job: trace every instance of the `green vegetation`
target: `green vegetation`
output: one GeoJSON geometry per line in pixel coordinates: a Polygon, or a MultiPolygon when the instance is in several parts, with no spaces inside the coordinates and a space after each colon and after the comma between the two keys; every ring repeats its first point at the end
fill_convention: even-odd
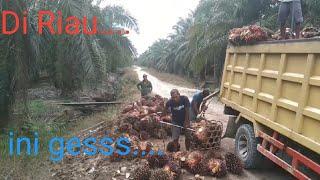
{"type": "MultiPolygon", "coordinates": [[[[144,53],[139,57],[138,62],[141,65],[155,68],[161,71],[178,74],[185,75],[192,77],[199,76],[203,79],[207,73],[214,77],[214,80],[219,86],[221,77],[227,44],[228,34],[230,29],[256,23],[272,30],[278,30],[277,20],[278,6],[272,3],[271,0],[202,0],[194,12],[190,14],[188,18],[182,19],[172,28],[176,31],[165,39],[161,39],[156,42],[144,53]]],[[[302,2],[305,21],[305,26],[319,25],[320,19],[320,14],[318,13],[320,9],[320,2],[317,0],[307,0],[302,2]]]]}
{"type": "MultiPolygon", "coordinates": [[[[52,173],[50,170],[56,166],[61,166],[58,164],[54,164],[49,160],[50,154],[48,150],[49,146],[48,143],[51,138],[58,137],[70,138],[74,136],[78,136],[83,130],[94,126],[99,123],[105,122],[109,128],[116,122],[115,120],[120,113],[121,110],[120,105],[109,106],[103,111],[89,115],[84,115],[76,118],[68,116],[68,112],[73,113],[77,111],[53,104],[49,100],[29,100],[27,104],[29,119],[28,121],[19,122],[19,124],[13,124],[11,128],[3,129],[0,134],[0,166],[0,179],[50,179],[52,173]],[[34,136],[34,132],[37,132],[39,137],[39,154],[35,156],[34,155],[28,156],[26,153],[26,146],[22,144],[21,156],[9,156],[9,132],[14,131],[14,138],[23,137],[29,137],[33,144],[34,136]],[[54,118],[54,120],[46,121],[48,117],[54,118]]],[[[123,76],[119,79],[119,101],[129,101],[137,99],[140,95],[136,88],[136,84],[138,81],[137,73],[130,69],[126,69],[123,76]]],[[[20,111],[25,107],[22,105],[16,105],[19,107],[15,107],[15,111],[20,111]]]]}
{"type": "MultiPolygon", "coordinates": [[[[98,29],[117,29],[128,28],[138,32],[137,20],[121,7],[115,6],[108,6],[103,9],[99,8],[99,1],[95,4],[90,0],[72,0],[60,1],[44,0],[40,2],[25,0],[14,1],[0,0],[0,10],[11,10],[18,14],[19,18],[23,16],[23,11],[27,10],[27,22],[28,31],[27,35],[23,35],[20,31],[12,35],[0,35],[0,111],[1,119],[7,119],[12,113],[12,105],[18,94],[26,101],[26,89],[43,77],[61,91],[61,96],[71,96],[76,90],[81,90],[86,83],[90,83],[96,86],[100,84],[103,79],[109,72],[113,72],[117,69],[131,64],[136,54],[136,51],[129,39],[123,35],[87,35],[82,33],[85,27],[80,28],[80,35],[57,34],[53,35],[49,33],[49,29],[45,27],[43,35],[39,35],[37,26],[38,22],[38,12],[41,10],[50,10],[56,15],[61,10],[63,19],[67,17],[74,16],[81,18],[86,16],[88,20],[86,29],[92,29],[93,24],[92,20],[95,15],[98,20],[98,29]]],[[[14,25],[14,19],[8,19],[8,29],[12,29],[14,25]]],[[[53,25],[58,26],[56,21],[53,25]]]]}

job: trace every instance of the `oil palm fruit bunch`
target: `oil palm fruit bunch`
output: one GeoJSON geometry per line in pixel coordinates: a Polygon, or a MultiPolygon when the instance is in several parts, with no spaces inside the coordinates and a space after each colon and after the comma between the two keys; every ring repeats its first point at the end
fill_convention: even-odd
{"type": "Polygon", "coordinates": [[[227,173],[227,167],[225,161],[224,161],[220,159],[215,159],[211,158],[213,159],[205,160],[204,164],[205,172],[206,175],[210,175],[219,178],[224,177],[227,173]]]}
{"type": "Polygon", "coordinates": [[[149,139],[150,137],[149,133],[145,131],[141,131],[139,137],[142,141],[145,141],[149,139]]]}
{"type": "Polygon", "coordinates": [[[130,136],[134,136],[139,137],[139,132],[134,129],[132,129],[128,132],[130,136]]]}
{"type": "Polygon", "coordinates": [[[203,126],[199,128],[198,128],[195,133],[195,138],[196,138],[195,140],[199,142],[197,143],[203,143],[207,141],[208,139],[209,133],[207,128],[205,127],[207,126],[203,126]]]}
{"type": "Polygon", "coordinates": [[[239,157],[232,153],[226,153],[225,158],[227,169],[230,173],[236,174],[239,175],[243,173],[243,169],[244,167],[243,163],[239,157]]]}
{"type": "Polygon", "coordinates": [[[201,174],[203,170],[203,167],[201,161],[202,163],[203,157],[203,156],[201,152],[199,151],[193,151],[195,152],[191,152],[187,157],[186,161],[187,169],[190,173],[197,174],[201,174]]]}
{"type": "Polygon", "coordinates": [[[152,149],[153,148],[153,144],[151,142],[143,141],[145,142],[140,142],[138,148],[140,153],[139,154],[141,157],[145,157],[152,149]],[[144,151],[144,155],[143,153],[144,151]]]}
{"type": "Polygon", "coordinates": [[[156,169],[152,171],[151,172],[150,180],[174,180],[174,178],[169,172],[164,169],[161,168],[157,168],[159,169],[156,169]]]}
{"type": "Polygon", "coordinates": [[[128,123],[123,123],[125,124],[120,125],[118,130],[119,130],[120,133],[126,133],[128,132],[132,129],[132,125],[128,123]]]}
{"type": "Polygon", "coordinates": [[[123,114],[127,113],[134,109],[134,105],[132,104],[128,105],[127,106],[123,108],[122,113],[123,114]]]}
{"type": "Polygon", "coordinates": [[[168,143],[166,149],[167,152],[176,152],[180,151],[180,144],[178,143],[174,143],[176,142],[172,141],[168,143]]]}
{"type": "Polygon", "coordinates": [[[162,168],[168,163],[170,158],[165,154],[158,155],[160,154],[156,153],[154,155],[150,155],[150,153],[147,157],[147,160],[150,167],[153,168],[162,168]]]}
{"type": "Polygon", "coordinates": [[[178,163],[181,168],[185,168],[187,167],[186,162],[187,157],[189,153],[184,151],[185,152],[178,151],[180,152],[176,152],[172,154],[172,160],[177,163],[178,163]]]}
{"type": "Polygon", "coordinates": [[[148,130],[149,126],[149,120],[140,120],[139,125],[139,129],[140,131],[144,131],[148,130]]]}
{"type": "Polygon", "coordinates": [[[181,167],[179,165],[172,161],[169,161],[164,167],[163,169],[170,173],[172,177],[173,176],[174,179],[179,179],[180,175],[181,177],[182,170],[181,172],[181,167]]]}
{"type": "Polygon", "coordinates": [[[151,175],[151,171],[149,166],[147,165],[143,165],[138,167],[133,171],[133,172],[130,177],[134,180],[149,180],[149,179],[151,175]]]}

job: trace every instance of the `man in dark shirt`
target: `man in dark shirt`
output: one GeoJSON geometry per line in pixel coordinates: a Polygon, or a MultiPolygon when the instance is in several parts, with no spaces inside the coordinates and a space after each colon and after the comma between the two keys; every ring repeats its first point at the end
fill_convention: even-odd
{"type": "MultiPolygon", "coordinates": [[[[181,96],[178,90],[176,89],[172,89],[170,95],[171,93],[171,99],[169,99],[165,106],[165,114],[167,114],[168,110],[171,112],[172,116],[172,120],[173,124],[187,128],[190,128],[189,111],[190,107],[190,103],[188,97],[184,96],[181,96]]],[[[177,146],[179,143],[179,139],[181,132],[181,128],[176,127],[172,127],[172,135],[173,141],[177,146]]],[[[186,137],[185,138],[185,146],[188,151],[190,147],[189,132],[188,133],[186,129],[185,133],[186,137]]]]}
{"type": "MultiPolygon", "coordinates": [[[[199,92],[195,94],[194,94],[193,98],[191,102],[190,116],[190,120],[193,121],[195,121],[197,119],[197,115],[202,111],[200,110],[206,110],[204,109],[200,109],[200,106],[204,98],[208,96],[210,94],[210,90],[207,88],[202,91],[203,92],[199,92]]],[[[204,106],[203,108],[205,108],[204,106]]]]}
{"type": "Polygon", "coordinates": [[[140,90],[142,98],[143,97],[148,96],[152,91],[153,88],[151,83],[148,79],[146,74],[144,74],[143,77],[143,81],[142,81],[137,84],[137,88],[140,90]]]}

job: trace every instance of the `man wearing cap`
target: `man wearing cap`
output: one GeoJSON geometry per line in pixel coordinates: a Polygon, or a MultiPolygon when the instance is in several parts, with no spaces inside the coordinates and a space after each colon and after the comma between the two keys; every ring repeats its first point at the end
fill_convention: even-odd
{"type": "MultiPolygon", "coordinates": [[[[169,110],[170,111],[172,115],[172,122],[175,126],[176,125],[181,127],[172,126],[172,139],[175,146],[179,147],[179,138],[182,131],[183,130],[179,127],[189,128],[190,128],[189,112],[190,108],[190,103],[188,97],[180,95],[179,91],[177,89],[173,89],[170,93],[171,97],[167,102],[165,105],[165,109],[164,114],[167,114],[169,110]]],[[[188,151],[190,147],[190,132],[187,130],[184,131],[185,135],[185,142],[186,150],[188,151]]]]}
{"type": "MultiPolygon", "coordinates": [[[[204,98],[208,96],[209,96],[210,92],[211,91],[207,88],[202,91],[195,94],[194,95],[191,102],[190,113],[190,120],[192,121],[196,121],[198,113],[199,115],[201,111],[200,109],[200,106],[203,101],[204,98]]],[[[204,108],[206,108],[205,106],[204,108]]]]}
{"type": "Polygon", "coordinates": [[[281,34],[280,35],[280,39],[285,39],[286,27],[285,28],[286,22],[290,14],[291,13],[293,20],[295,24],[295,38],[298,39],[300,38],[300,31],[301,25],[303,21],[303,17],[302,13],[301,2],[300,0],[273,0],[274,3],[278,1],[282,2],[281,3],[279,9],[278,17],[278,21],[280,24],[280,30],[281,34]]]}
{"type": "Polygon", "coordinates": [[[147,96],[151,93],[153,88],[152,89],[152,85],[151,82],[147,79],[147,75],[145,73],[143,76],[143,80],[137,84],[137,87],[141,93],[142,98],[143,97],[147,96]]]}

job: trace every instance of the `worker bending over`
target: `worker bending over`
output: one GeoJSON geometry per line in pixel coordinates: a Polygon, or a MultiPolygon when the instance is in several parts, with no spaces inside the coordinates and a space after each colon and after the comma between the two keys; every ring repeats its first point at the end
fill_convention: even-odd
{"type": "MultiPolygon", "coordinates": [[[[190,107],[190,103],[188,97],[184,96],[181,96],[178,90],[174,89],[170,91],[171,97],[167,102],[165,106],[165,112],[163,113],[167,114],[169,110],[170,111],[172,115],[172,124],[180,126],[185,128],[190,128],[189,111],[190,107]]],[[[182,129],[182,128],[172,126],[172,139],[176,146],[179,146],[179,139],[182,129]]],[[[184,131],[185,135],[185,142],[186,150],[188,151],[190,147],[190,132],[187,130],[184,131]]]]}
{"type": "Polygon", "coordinates": [[[195,121],[197,120],[197,116],[199,115],[202,110],[206,110],[207,107],[202,107],[200,108],[201,103],[202,103],[204,98],[208,96],[209,96],[210,92],[211,91],[207,88],[202,91],[203,92],[199,92],[195,94],[194,94],[193,98],[191,102],[190,115],[190,119],[191,121],[195,121]]]}

